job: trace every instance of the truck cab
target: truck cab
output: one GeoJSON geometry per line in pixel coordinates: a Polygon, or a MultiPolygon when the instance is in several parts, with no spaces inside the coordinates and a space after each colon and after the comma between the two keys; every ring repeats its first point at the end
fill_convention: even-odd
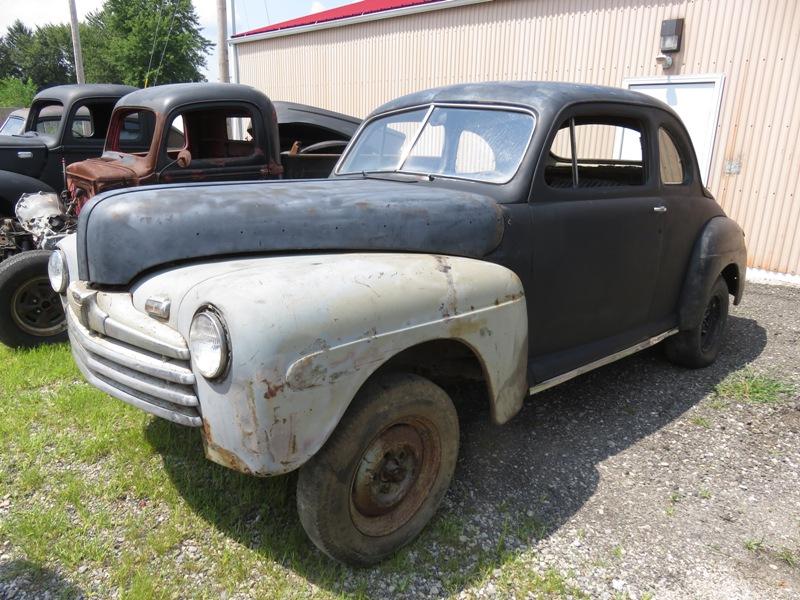
{"type": "Polygon", "coordinates": [[[112,111],[119,98],[137,89],[129,86],[105,84],[85,84],[55,86],[44,90],[36,95],[27,114],[23,131],[14,135],[0,135],[0,218],[14,216],[14,207],[22,193],[61,191],[64,187],[64,165],[101,154],[112,111]]]}

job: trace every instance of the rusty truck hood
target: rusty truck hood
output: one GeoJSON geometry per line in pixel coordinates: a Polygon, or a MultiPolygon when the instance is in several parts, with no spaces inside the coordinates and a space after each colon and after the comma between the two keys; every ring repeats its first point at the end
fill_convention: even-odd
{"type": "Polygon", "coordinates": [[[122,186],[134,186],[139,184],[140,179],[148,174],[148,169],[146,163],[131,155],[107,153],[100,157],[88,159],[70,164],[67,168],[68,178],[78,179],[96,186],[104,184],[113,184],[117,187],[122,186]]]}
{"type": "Polygon", "coordinates": [[[323,180],[204,184],[181,186],[151,186],[107,192],[96,197],[83,208],[79,221],[77,242],[79,279],[101,285],[126,285],[145,272],[164,265],[219,256],[265,254],[273,252],[382,251],[436,253],[481,258],[499,246],[504,230],[503,211],[493,199],[483,195],[452,189],[429,182],[402,182],[362,179],[323,180]]]}

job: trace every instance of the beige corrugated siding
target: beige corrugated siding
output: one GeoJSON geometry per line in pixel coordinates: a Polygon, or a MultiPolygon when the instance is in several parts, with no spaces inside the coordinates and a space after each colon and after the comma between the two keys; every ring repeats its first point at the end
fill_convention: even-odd
{"type": "Polygon", "coordinates": [[[800,89],[800,1],[794,0],[496,0],[484,3],[239,44],[240,80],[265,91],[272,98],[307,103],[361,116],[394,97],[421,89],[460,82],[508,79],[560,80],[620,86],[624,78],[664,76],[664,71],[655,64],[661,20],[680,17],[686,19],[682,49],[669,75],[725,73],[725,85],[708,185],[726,211],[742,225],[747,234],[751,266],[795,274],[800,273],[800,113],[797,94],[800,89]],[[724,174],[726,161],[741,162],[740,174],[724,174]]]}

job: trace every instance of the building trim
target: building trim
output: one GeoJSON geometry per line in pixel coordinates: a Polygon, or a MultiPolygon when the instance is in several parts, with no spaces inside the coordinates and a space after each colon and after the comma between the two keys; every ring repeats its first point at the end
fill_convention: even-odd
{"type": "Polygon", "coordinates": [[[284,29],[229,38],[228,43],[234,45],[274,38],[294,35],[326,29],[346,26],[365,22],[391,18],[481,3],[490,2],[494,0],[440,0],[440,1],[370,13],[326,21],[295,27],[288,27],[284,29]]]}

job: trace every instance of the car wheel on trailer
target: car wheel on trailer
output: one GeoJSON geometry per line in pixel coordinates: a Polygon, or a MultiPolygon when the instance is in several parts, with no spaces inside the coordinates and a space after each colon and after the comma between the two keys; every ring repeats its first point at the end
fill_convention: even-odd
{"type": "Polygon", "coordinates": [[[65,314],[59,296],[51,287],[47,271],[47,266],[51,251],[45,250],[34,250],[15,255],[0,263],[0,343],[17,348],[27,348],[49,343],[63,342],[67,339],[65,314]]]}
{"type": "Polygon", "coordinates": [[[455,468],[459,444],[459,428],[456,410],[448,394],[433,382],[417,375],[398,373],[381,375],[368,382],[356,396],[337,428],[320,451],[300,471],[297,487],[297,506],[302,525],[313,542],[332,558],[354,565],[366,565],[379,562],[415,538],[434,515],[448,488],[455,468]]]}

